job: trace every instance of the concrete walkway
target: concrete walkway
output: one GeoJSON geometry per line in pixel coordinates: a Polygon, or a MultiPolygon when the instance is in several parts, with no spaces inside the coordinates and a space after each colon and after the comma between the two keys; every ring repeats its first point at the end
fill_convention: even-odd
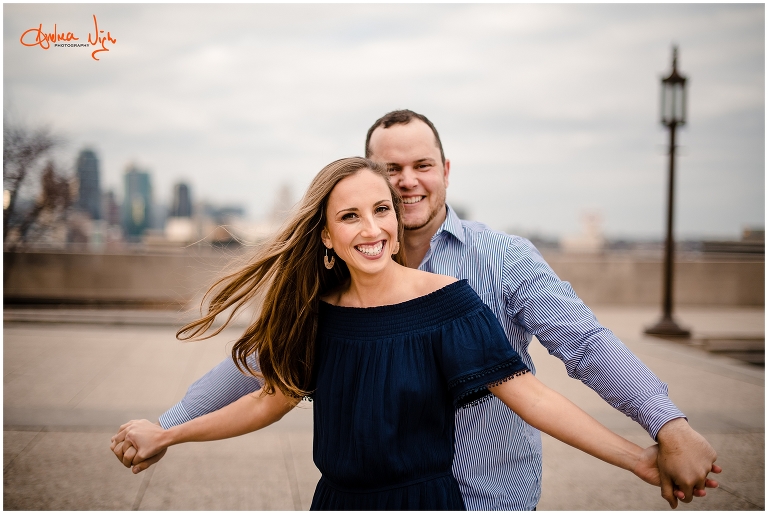
{"type": "MultiPolygon", "coordinates": [[[[121,423],[142,416],[152,420],[182,397],[188,385],[228,355],[228,345],[238,334],[237,326],[211,341],[179,344],[173,337],[180,318],[177,314],[77,311],[5,311],[4,316],[4,509],[34,510],[307,510],[319,473],[312,463],[312,405],[301,405],[275,426],[237,439],[172,447],[158,466],[134,476],[109,452],[109,439],[121,423]]],[[[706,352],[699,348],[642,336],[642,327],[655,322],[659,314],[656,308],[596,308],[598,319],[612,330],[669,386],[671,399],[687,414],[692,425],[709,439],[719,454],[721,488],[690,504],[681,504],[680,510],[764,510],[764,368],[706,352]]],[[[655,488],[544,435],[544,482],[539,510],[668,510],[655,488]]],[[[540,379],[577,403],[607,426],[644,446],[652,442],[646,433],[626,417],[607,406],[592,391],[566,376],[563,365],[534,341],[532,351],[540,379]]],[[[763,334],[764,309],[701,309],[679,309],[678,319],[698,334],[745,335],[763,334]]]]}

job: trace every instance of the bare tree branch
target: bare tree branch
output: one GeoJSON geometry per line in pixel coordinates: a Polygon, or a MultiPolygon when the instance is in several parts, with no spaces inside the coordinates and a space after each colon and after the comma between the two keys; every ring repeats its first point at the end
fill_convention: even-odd
{"type": "Polygon", "coordinates": [[[49,156],[52,150],[61,143],[45,127],[32,130],[11,123],[5,118],[3,130],[3,184],[4,188],[3,237],[7,250],[13,251],[29,241],[32,235],[44,233],[54,223],[63,219],[73,200],[70,185],[70,179],[54,163],[49,156]],[[36,186],[35,182],[39,182],[39,190],[30,198],[32,205],[22,209],[20,192],[24,189],[36,186]]]}

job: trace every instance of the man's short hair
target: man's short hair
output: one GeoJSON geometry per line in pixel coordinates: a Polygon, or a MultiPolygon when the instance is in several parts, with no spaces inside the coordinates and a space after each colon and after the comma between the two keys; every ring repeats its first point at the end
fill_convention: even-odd
{"type": "Polygon", "coordinates": [[[365,143],[365,158],[371,158],[370,141],[371,137],[376,128],[382,126],[386,129],[396,124],[401,124],[405,125],[409,123],[415,118],[419,119],[429,126],[435,137],[435,142],[440,151],[441,159],[442,163],[445,164],[445,159],[442,144],[438,133],[435,127],[432,123],[426,116],[419,114],[407,109],[389,112],[377,120],[368,130],[365,143]]]}

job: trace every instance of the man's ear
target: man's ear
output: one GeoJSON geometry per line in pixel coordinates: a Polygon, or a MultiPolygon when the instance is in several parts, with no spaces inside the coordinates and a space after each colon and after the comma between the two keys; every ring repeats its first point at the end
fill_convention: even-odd
{"type": "Polygon", "coordinates": [[[450,159],[446,159],[444,165],[444,179],[445,187],[447,188],[449,184],[450,163],[450,159]]]}

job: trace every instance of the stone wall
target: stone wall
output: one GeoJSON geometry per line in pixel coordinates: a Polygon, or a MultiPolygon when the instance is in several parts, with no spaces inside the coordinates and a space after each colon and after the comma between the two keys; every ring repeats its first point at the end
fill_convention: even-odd
{"type": "Polygon", "coordinates": [[[183,306],[202,295],[229,260],[225,254],[211,251],[202,253],[115,254],[38,252],[32,253],[4,254],[5,279],[4,286],[4,303],[81,304],[90,304],[154,306],[183,306]]]}
{"type": "MultiPolygon", "coordinates": [[[[10,254],[4,252],[4,299],[6,305],[24,303],[113,305],[182,306],[198,300],[226,264],[232,261],[233,251],[191,251],[164,253],[102,254],[42,252],[10,254]]],[[[584,255],[547,252],[544,257],[561,279],[569,281],[579,296],[589,305],[661,305],[662,264],[660,259],[622,254],[584,255]]],[[[764,260],[721,257],[681,256],[675,267],[674,299],[676,305],[713,305],[764,306],[764,260]]]]}

